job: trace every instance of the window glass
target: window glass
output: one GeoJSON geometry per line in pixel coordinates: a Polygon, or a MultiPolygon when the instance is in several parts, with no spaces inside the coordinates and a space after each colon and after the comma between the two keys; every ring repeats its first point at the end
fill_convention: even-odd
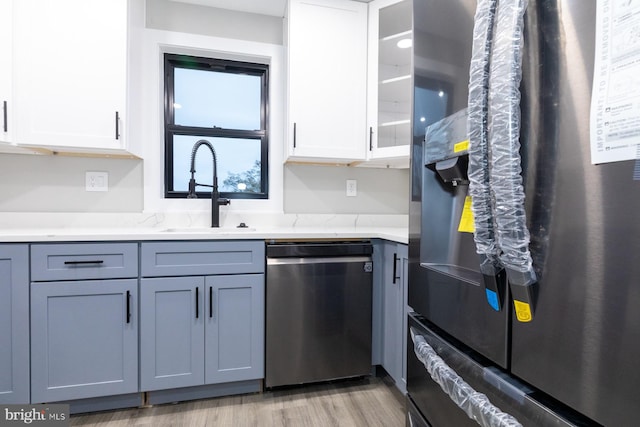
{"type": "Polygon", "coordinates": [[[180,68],[176,68],[174,82],[174,99],[175,117],[174,124],[186,126],[213,127],[256,130],[261,128],[260,118],[261,94],[261,76],[180,68]]]}
{"type": "MultiPolygon", "coordinates": [[[[170,54],[165,55],[165,198],[183,198],[187,196],[192,151],[195,143],[200,140],[206,140],[212,144],[216,152],[218,188],[223,198],[268,198],[268,65],[209,58],[170,54]]],[[[198,184],[212,185],[213,165],[211,152],[206,145],[199,148],[195,161],[195,179],[198,184]]],[[[211,196],[211,187],[196,186],[196,193],[200,198],[211,196]]]]}
{"type": "MultiPolygon", "coordinates": [[[[247,192],[260,193],[261,181],[260,171],[261,161],[261,144],[259,139],[216,138],[199,136],[175,135],[173,146],[174,150],[173,157],[175,170],[173,187],[175,191],[188,191],[188,182],[190,178],[190,173],[177,173],[177,171],[190,171],[190,158],[193,145],[199,140],[204,139],[212,144],[216,152],[218,185],[220,192],[247,192]]],[[[201,146],[198,150],[195,162],[195,178],[197,183],[211,185],[212,181],[213,165],[211,151],[205,146],[201,146]]],[[[198,187],[196,191],[211,191],[204,187],[198,187]]]]}

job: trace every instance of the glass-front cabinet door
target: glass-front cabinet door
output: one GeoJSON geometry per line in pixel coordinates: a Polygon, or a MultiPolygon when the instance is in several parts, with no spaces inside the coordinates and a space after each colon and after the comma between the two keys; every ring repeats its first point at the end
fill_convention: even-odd
{"type": "Polygon", "coordinates": [[[408,0],[374,0],[369,5],[369,86],[368,91],[369,157],[370,163],[392,167],[409,168],[409,148],[411,141],[411,116],[412,64],[412,2],[408,0]]]}

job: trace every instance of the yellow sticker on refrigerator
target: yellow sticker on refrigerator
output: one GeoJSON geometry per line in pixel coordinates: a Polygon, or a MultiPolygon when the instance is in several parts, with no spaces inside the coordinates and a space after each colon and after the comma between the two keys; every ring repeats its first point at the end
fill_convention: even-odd
{"type": "Polygon", "coordinates": [[[475,229],[474,218],[471,206],[472,204],[472,200],[470,196],[466,196],[458,228],[458,232],[474,233],[475,229]]]}
{"type": "Polygon", "coordinates": [[[454,153],[458,153],[464,151],[468,151],[470,142],[469,140],[464,140],[466,141],[457,142],[459,143],[454,144],[454,153]]]}
{"type": "Polygon", "coordinates": [[[514,299],[513,302],[517,320],[521,322],[530,322],[532,319],[531,307],[528,303],[514,299]]]}

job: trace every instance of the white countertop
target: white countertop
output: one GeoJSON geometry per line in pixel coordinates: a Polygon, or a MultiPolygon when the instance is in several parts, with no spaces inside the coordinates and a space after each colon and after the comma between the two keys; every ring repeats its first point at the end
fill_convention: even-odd
{"type": "Polygon", "coordinates": [[[205,217],[194,215],[187,217],[183,215],[173,216],[169,214],[102,215],[46,214],[0,214],[0,243],[29,242],[76,242],[99,241],[202,240],[298,240],[321,239],[371,239],[378,238],[408,244],[408,233],[406,217],[396,216],[336,215],[281,215],[245,214],[225,218],[222,228],[211,228],[205,225],[210,221],[205,217]],[[235,227],[241,222],[245,222],[250,226],[245,229],[235,227]]]}
{"type": "Polygon", "coordinates": [[[181,240],[299,240],[322,239],[369,239],[378,238],[408,244],[407,228],[398,227],[344,228],[331,229],[305,228],[254,229],[250,228],[245,230],[233,228],[207,229],[198,227],[190,230],[186,228],[174,229],[78,229],[30,229],[0,230],[0,242],[8,243],[17,242],[76,242],[99,241],[122,241],[181,240]]]}

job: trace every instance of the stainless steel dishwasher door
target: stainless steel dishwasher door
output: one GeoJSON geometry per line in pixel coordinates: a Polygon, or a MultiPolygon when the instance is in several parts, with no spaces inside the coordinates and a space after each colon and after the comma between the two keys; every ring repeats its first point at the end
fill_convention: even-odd
{"type": "Polygon", "coordinates": [[[298,384],[371,374],[372,306],[372,265],[370,256],[339,256],[335,257],[267,258],[266,315],[266,387],[298,384]]]}

